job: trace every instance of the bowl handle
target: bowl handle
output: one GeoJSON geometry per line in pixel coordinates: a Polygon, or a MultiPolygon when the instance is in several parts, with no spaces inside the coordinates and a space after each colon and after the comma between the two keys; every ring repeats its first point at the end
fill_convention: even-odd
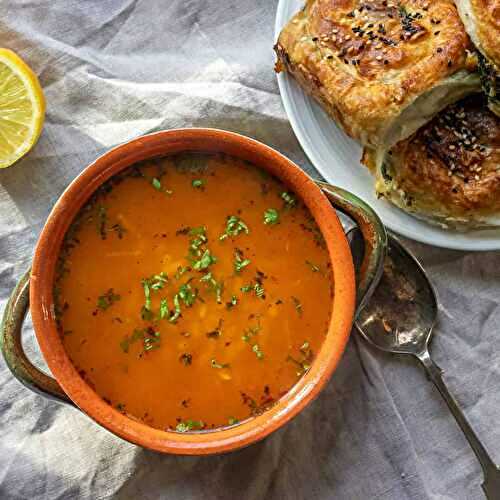
{"type": "MultiPolygon", "coordinates": [[[[359,266],[356,265],[357,298],[356,316],[363,308],[373,293],[382,276],[384,259],[387,251],[387,233],[379,217],[371,207],[355,195],[343,189],[321,181],[316,181],[333,206],[356,222],[364,240],[364,252],[359,266]]],[[[360,235],[356,230],[353,236],[360,235]]]]}
{"type": "Polygon", "coordinates": [[[7,365],[14,376],[24,385],[35,392],[47,397],[61,402],[73,404],[55,379],[47,375],[32,364],[27,357],[23,348],[21,338],[22,328],[29,305],[29,292],[30,270],[22,276],[12,293],[5,308],[0,330],[0,347],[7,365]]]}

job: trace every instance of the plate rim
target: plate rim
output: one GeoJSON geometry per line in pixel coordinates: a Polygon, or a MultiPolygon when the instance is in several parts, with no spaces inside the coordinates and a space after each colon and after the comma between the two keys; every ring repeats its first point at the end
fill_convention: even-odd
{"type": "MultiPolygon", "coordinates": [[[[460,240],[454,242],[444,235],[442,240],[437,242],[433,240],[433,236],[420,232],[416,233],[409,230],[407,231],[402,226],[394,226],[391,222],[387,222],[383,214],[381,214],[375,209],[388,229],[408,239],[434,247],[454,250],[471,252],[500,250],[500,235],[493,239],[482,239],[480,238],[468,241],[460,240]]],[[[331,174],[323,165],[314,149],[314,145],[310,140],[308,136],[302,129],[299,118],[292,109],[291,103],[293,100],[286,87],[287,83],[291,80],[291,77],[285,73],[276,73],[281,100],[289,122],[296,137],[302,149],[316,170],[329,182],[335,183],[331,178],[331,174]]],[[[276,41],[282,28],[289,18],[285,15],[291,1],[296,0],[279,0],[276,12],[274,31],[274,40],[276,41]]],[[[417,216],[408,215],[418,220],[417,216]]],[[[428,224],[433,228],[430,224],[420,220],[420,222],[428,224]]],[[[307,100],[312,98],[306,95],[307,100]]],[[[402,210],[400,214],[406,214],[402,210]]]]}

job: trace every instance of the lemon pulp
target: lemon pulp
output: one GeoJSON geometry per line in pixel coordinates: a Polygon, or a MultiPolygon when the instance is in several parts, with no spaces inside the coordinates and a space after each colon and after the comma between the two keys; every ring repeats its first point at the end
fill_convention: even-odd
{"type": "Polygon", "coordinates": [[[36,76],[23,60],[9,49],[0,49],[0,168],[8,167],[28,152],[35,144],[42,130],[45,110],[45,102],[42,89],[36,76]]]}

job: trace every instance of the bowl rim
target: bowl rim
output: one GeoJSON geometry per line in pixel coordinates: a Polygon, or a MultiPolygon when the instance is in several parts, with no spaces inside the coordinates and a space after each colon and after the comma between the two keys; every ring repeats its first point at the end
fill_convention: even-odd
{"type": "Polygon", "coordinates": [[[353,263],[348,243],[338,217],[326,197],[310,177],[289,159],[269,146],[240,134],[212,128],[185,128],[161,131],[138,137],[106,152],[85,168],[70,184],[55,204],[43,228],[35,249],[30,281],[30,303],[32,319],[37,340],[48,367],[71,400],[85,413],[100,425],[121,438],[146,448],[166,453],[189,455],[203,455],[233,451],[258,441],[284,425],[317,396],[335,369],[343,353],[351,331],[355,304],[355,284],[353,263]],[[76,214],[98,187],[115,174],[140,160],[187,151],[221,152],[246,160],[268,171],[287,184],[305,203],[319,227],[326,241],[332,267],[334,292],[332,311],[326,337],[309,371],[283,396],[268,410],[237,425],[204,432],[181,433],[153,428],[120,412],[104,401],[81,377],[66,352],[56,326],[53,299],[53,286],[56,264],[62,240],[76,214]]]}

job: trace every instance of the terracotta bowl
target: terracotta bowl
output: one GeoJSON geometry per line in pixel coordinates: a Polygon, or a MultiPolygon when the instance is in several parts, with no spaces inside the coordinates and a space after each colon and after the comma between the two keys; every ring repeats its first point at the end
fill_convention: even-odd
{"type": "Polygon", "coordinates": [[[351,330],[356,304],[355,272],[348,242],[332,204],[350,213],[362,228],[366,241],[366,250],[361,272],[358,303],[374,285],[380,273],[380,265],[385,249],[385,233],[376,215],[365,205],[350,194],[326,184],[318,185],[290,160],[264,144],[237,134],[214,129],[183,129],[160,132],[137,138],[106,153],[85,169],[69,186],[55,205],[45,224],[36,247],[31,272],[26,274],[14,291],[4,313],[0,340],[5,359],[13,374],[28,387],[45,395],[76,406],[98,424],[120,437],[143,447],[166,453],[200,455],[226,452],[240,448],[262,439],[289,421],[317,396],[335,370],[343,352],[351,330]],[[272,174],[286,183],[305,203],[316,221],[326,241],[334,275],[334,294],[331,320],[325,340],[308,372],[271,409],[236,426],[208,431],[182,433],[152,428],[121,413],[105,402],[80,376],[68,357],[56,327],[54,312],[53,285],[57,258],[63,238],[74,217],[96,189],[116,173],[141,160],[186,151],[223,152],[248,161],[272,174]],[[55,379],[43,374],[28,361],[21,347],[20,332],[29,301],[35,333],[43,355],[55,379]]]}

